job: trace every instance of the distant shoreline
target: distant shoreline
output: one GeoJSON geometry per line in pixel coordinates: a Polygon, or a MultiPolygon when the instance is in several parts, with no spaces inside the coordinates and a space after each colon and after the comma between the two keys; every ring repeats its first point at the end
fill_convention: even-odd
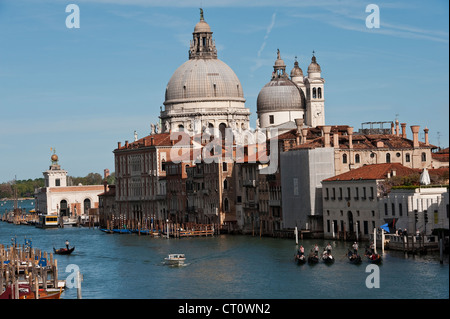
{"type": "MultiPolygon", "coordinates": [[[[19,198],[16,200],[34,200],[34,198],[32,197],[27,197],[23,198],[19,198]]],[[[14,199],[8,198],[4,198],[0,199],[0,201],[14,201],[14,199]]]]}

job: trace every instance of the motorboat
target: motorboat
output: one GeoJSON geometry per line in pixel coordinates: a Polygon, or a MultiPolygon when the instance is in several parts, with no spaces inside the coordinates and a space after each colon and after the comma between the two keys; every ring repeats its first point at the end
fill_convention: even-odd
{"type": "Polygon", "coordinates": [[[169,254],[165,259],[166,264],[171,265],[180,265],[184,264],[185,260],[186,259],[184,254],[169,254]]]}

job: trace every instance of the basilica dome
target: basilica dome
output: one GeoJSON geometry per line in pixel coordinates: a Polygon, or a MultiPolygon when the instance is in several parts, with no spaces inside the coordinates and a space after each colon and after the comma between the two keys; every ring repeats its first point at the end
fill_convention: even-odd
{"type": "Polygon", "coordinates": [[[204,19],[203,10],[200,8],[200,20],[195,26],[189,49],[189,59],[175,70],[166,87],[164,104],[165,109],[161,111],[160,116],[163,132],[185,130],[193,134],[200,128],[223,128],[230,127],[234,129],[243,129],[248,128],[250,112],[245,106],[245,100],[241,83],[233,70],[225,63],[217,58],[217,51],[210,26],[204,19]]]}
{"type": "Polygon", "coordinates": [[[180,66],[174,73],[168,83],[165,95],[165,105],[169,104],[186,102],[201,101],[245,101],[241,84],[238,78],[234,72],[227,64],[216,58],[214,59],[190,59],[180,66]]]}
{"type": "Polygon", "coordinates": [[[257,99],[257,112],[260,113],[275,111],[283,111],[304,110],[306,106],[304,95],[302,90],[291,80],[289,78],[285,72],[285,65],[283,60],[281,58],[278,50],[278,57],[274,65],[274,70],[271,81],[264,86],[259,93],[257,99]]]}
{"type": "Polygon", "coordinates": [[[277,78],[272,80],[263,87],[257,97],[257,109],[258,113],[270,111],[297,110],[304,110],[306,105],[304,101],[303,92],[292,81],[287,78],[277,78]]]}

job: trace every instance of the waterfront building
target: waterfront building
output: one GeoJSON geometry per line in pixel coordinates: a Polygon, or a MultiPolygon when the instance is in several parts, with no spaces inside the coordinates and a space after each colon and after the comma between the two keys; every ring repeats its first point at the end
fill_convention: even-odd
{"type": "Polygon", "coordinates": [[[123,146],[119,141],[118,146],[114,151],[115,165],[115,200],[116,202],[115,209],[112,213],[115,217],[130,220],[147,220],[152,218],[158,220],[164,220],[168,219],[166,195],[167,195],[167,182],[166,178],[168,169],[167,164],[172,161],[171,156],[171,149],[175,142],[170,139],[170,133],[161,133],[147,136],[130,143],[127,140],[123,146]]]}
{"type": "Polygon", "coordinates": [[[51,164],[48,170],[43,172],[45,183],[44,187],[36,189],[34,194],[35,200],[35,209],[37,213],[48,215],[56,215],[65,219],[70,218],[87,217],[91,214],[97,215],[96,211],[99,203],[98,196],[105,188],[101,185],[84,185],[70,186],[67,180],[67,171],[62,169],[58,162],[59,158],[55,153],[51,157],[51,164]]]}
{"type": "Polygon", "coordinates": [[[323,231],[322,187],[320,183],[323,179],[342,174],[367,165],[386,163],[397,163],[412,169],[432,168],[432,150],[438,148],[428,143],[428,129],[424,129],[425,137],[425,142],[419,142],[418,137],[420,127],[415,125],[411,126],[413,137],[412,141],[406,137],[406,123],[402,123],[402,132],[400,133],[398,121],[392,123],[390,130],[372,130],[368,132],[362,131],[354,134],[353,127],[324,125],[314,128],[308,128],[299,120],[296,129],[285,133],[280,137],[287,138],[290,142],[284,141],[283,145],[287,151],[280,154],[282,181],[282,188],[283,224],[285,228],[302,227],[319,233],[323,231]],[[293,186],[298,185],[298,190],[293,186]]]}
{"type": "MultiPolygon", "coordinates": [[[[356,238],[368,240],[374,229],[385,223],[393,223],[392,216],[381,214],[379,202],[385,194],[383,190],[383,184],[389,179],[407,176],[414,174],[415,170],[404,166],[398,163],[385,163],[368,165],[322,180],[323,192],[322,191],[323,214],[323,234],[325,238],[341,238],[356,240],[356,238]]],[[[406,206],[402,206],[399,213],[401,215],[406,206]]]]}
{"type": "Polygon", "coordinates": [[[449,230],[449,198],[448,187],[435,187],[418,186],[414,187],[390,189],[392,190],[378,202],[379,206],[380,219],[391,223],[395,219],[395,227],[402,230],[407,229],[409,233],[414,234],[418,232],[422,235],[428,236],[438,234],[434,230],[443,229],[449,230]]]}

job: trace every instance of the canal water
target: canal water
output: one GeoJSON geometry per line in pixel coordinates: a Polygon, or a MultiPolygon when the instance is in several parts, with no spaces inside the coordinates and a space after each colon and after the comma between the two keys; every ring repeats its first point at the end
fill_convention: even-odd
{"type": "MultiPolygon", "coordinates": [[[[339,241],[332,242],[335,264],[297,265],[294,261],[294,256],[298,248],[292,239],[263,238],[237,235],[220,235],[212,237],[169,239],[133,234],[108,234],[96,229],[69,227],[61,229],[41,229],[31,226],[15,225],[0,221],[0,244],[9,245],[14,237],[17,244],[23,244],[26,238],[31,239],[34,248],[49,252],[54,248],[63,247],[66,240],[76,247],[74,253],[68,256],[56,255],[58,262],[59,278],[73,282],[74,269],[79,269],[83,276],[81,291],[83,299],[275,299],[323,299],[328,298],[351,299],[449,299],[449,276],[448,255],[442,265],[437,254],[430,254],[423,256],[406,256],[400,252],[385,251],[383,263],[379,267],[379,288],[367,288],[366,281],[376,273],[366,268],[369,264],[365,259],[361,265],[350,264],[345,255],[350,244],[339,241]],[[185,267],[172,267],[164,264],[164,258],[171,253],[184,253],[187,259],[185,267]]],[[[316,243],[323,249],[327,242],[320,240],[303,240],[298,243],[304,246],[306,252],[316,243]]],[[[67,288],[61,296],[66,299],[77,299],[77,288],[67,288]]]]}

